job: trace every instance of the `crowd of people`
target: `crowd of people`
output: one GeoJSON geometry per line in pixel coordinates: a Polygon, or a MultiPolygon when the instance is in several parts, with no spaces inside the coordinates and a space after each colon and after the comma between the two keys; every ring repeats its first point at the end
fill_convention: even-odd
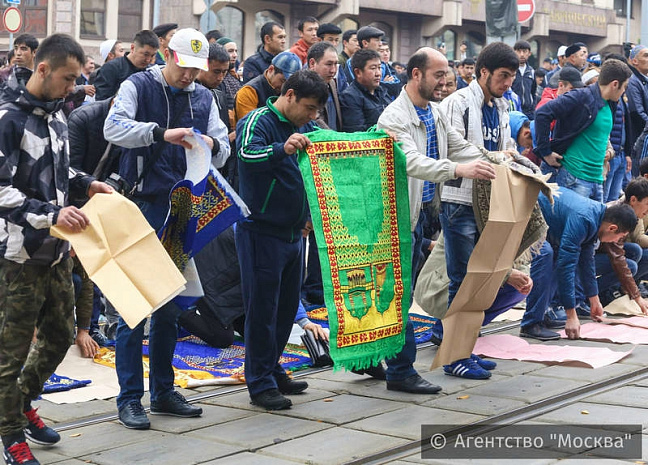
{"type": "MultiPolygon", "coordinates": [[[[120,392],[116,400],[120,423],[131,429],[149,429],[150,423],[141,401],[143,395],[142,342],[149,337],[151,413],[193,418],[203,413],[174,389],[172,363],[179,325],[216,347],[228,347],[237,331],[245,340],[245,377],[252,404],[271,410],[291,408],[290,396],[307,390],[308,383],[292,379],[279,364],[294,322],[325,340],[328,333],[308,319],[304,306],[324,304],[321,270],[296,153],[312,144],[306,134],[317,127],[344,132],[366,131],[375,126],[397,140],[406,155],[412,241],[412,284],[426,261],[436,265],[438,304],[447,310],[466,275],[468,261],[484,226],[480,186],[496,177],[493,165],[511,159],[533,171],[548,174],[561,187],[553,205],[541,194],[536,226],[547,224],[547,235],[535,235],[505,280],[483,323],[527,299],[519,335],[543,341],[559,338],[554,329],[564,327],[569,338],[579,338],[579,316],[601,319],[604,304],[625,293],[648,315],[648,291],[641,281],[648,276],[648,159],[648,48],[637,44],[627,56],[590,54],[581,42],[559,48],[557,60],[546,59],[536,71],[528,64],[532,47],[523,40],[511,47],[499,41],[486,45],[476,57],[468,57],[463,43],[459,62],[448,62],[444,48],[423,47],[399,63],[391,60],[390,43],[380,29],[370,26],[348,31],[308,16],[298,23],[299,40],[287,50],[287,30],[276,21],[261,26],[258,51],[241,62],[236,42],[217,31],[201,32],[169,23],[136,33],[129,50],[116,40],[106,40],[100,47],[102,66],[68,35],[54,34],[40,42],[28,33],[16,38],[7,66],[0,71],[0,358],[0,432],[6,464],[38,464],[25,440],[54,445],[61,436],[43,423],[32,404],[74,340],[88,358],[114,338],[120,392]],[[146,331],[144,322],[130,329],[93,286],[67,243],[48,234],[53,225],[72,231],[85,230],[89,220],[80,208],[94,193],[125,193],[135,202],[152,227],[159,231],[167,216],[169,192],[188,169],[184,153],[192,128],[199,130],[212,155],[212,162],[245,201],[252,214],[216,238],[195,258],[206,293],[194,308],[182,312],[171,301],[155,312],[146,331]],[[102,313],[110,324],[98,327],[102,313]]],[[[414,368],[416,349],[412,322],[405,322],[405,347],[394,357],[357,373],[385,380],[388,390],[433,395],[442,389],[422,378],[414,368]]],[[[497,364],[474,355],[443,366],[446,375],[485,380],[497,364]]],[[[432,336],[439,345],[443,340],[443,322],[437,320],[432,336]]]]}

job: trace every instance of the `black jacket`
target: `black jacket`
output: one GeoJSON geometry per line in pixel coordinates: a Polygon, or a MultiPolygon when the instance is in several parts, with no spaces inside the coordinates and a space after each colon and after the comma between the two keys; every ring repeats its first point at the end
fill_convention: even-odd
{"type": "Polygon", "coordinates": [[[128,59],[126,55],[112,60],[105,64],[99,69],[94,85],[96,90],[95,100],[103,100],[111,98],[116,94],[122,82],[126,80],[131,75],[142,70],[136,67],[128,59]]]}
{"type": "Polygon", "coordinates": [[[519,97],[521,102],[522,111],[530,120],[534,120],[535,100],[537,85],[533,68],[527,64],[524,75],[521,75],[519,68],[516,72],[516,77],[513,82],[512,89],[519,97]]]}
{"type": "MultiPolygon", "coordinates": [[[[534,152],[542,157],[550,155],[552,151],[563,155],[575,138],[579,134],[592,124],[596,118],[600,109],[609,102],[602,98],[598,83],[582,88],[572,90],[545,104],[536,111],[535,125],[537,148],[534,148],[534,152]],[[552,141],[549,137],[550,127],[552,120],[556,120],[552,141]]],[[[613,116],[616,111],[616,102],[610,104],[613,116]]]]}
{"type": "Polygon", "coordinates": [[[342,113],[343,127],[343,132],[348,132],[365,131],[377,123],[378,119],[384,110],[391,102],[391,100],[385,88],[381,85],[372,94],[364,87],[354,80],[340,96],[340,104],[342,113]]]}
{"type": "MultiPolygon", "coordinates": [[[[80,107],[71,112],[68,118],[68,126],[70,146],[70,166],[91,174],[95,171],[108,145],[103,133],[104,122],[109,112],[111,98],[101,101],[96,101],[80,107]]],[[[112,162],[107,163],[101,173],[98,173],[97,179],[104,180],[113,172],[117,171],[120,152],[120,147],[111,145],[109,158],[112,162]]]]}
{"type": "Polygon", "coordinates": [[[243,68],[243,83],[246,84],[254,78],[264,73],[264,72],[270,65],[274,56],[265,50],[261,44],[255,54],[246,59],[243,68]]]}

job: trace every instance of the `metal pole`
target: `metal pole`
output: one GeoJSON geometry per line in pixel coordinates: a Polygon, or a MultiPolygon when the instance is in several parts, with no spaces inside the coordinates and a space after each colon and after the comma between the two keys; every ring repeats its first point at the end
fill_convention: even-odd
{"type": "Polygon", "coordinates": [[[9,50],[13,50],[14,39],[14,35],[15,34],[11,33],[9,35],[9,50]]]}
{"type": "Polygon", "coordinates": [[[631,8],[632,0],[627,0],[626,5],[626,37],[625,41],[630,43],[630,26],[631,12],[631,8]]]}

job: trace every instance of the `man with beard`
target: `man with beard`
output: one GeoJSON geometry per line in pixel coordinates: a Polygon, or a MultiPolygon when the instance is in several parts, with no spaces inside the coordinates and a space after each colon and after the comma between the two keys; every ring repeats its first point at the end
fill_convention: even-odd
{"type": "MultiPolygon", "coordinates": [[[[441,110],[461,137],[472,143],[489,151],[516,150],[515,142],[511,139],[507,101],[502,98],[505,91],[511,86],[519,66],[519,58],[510,46],[502,42],[494,42],[485,47],[479,55],[476,62],[476,78],[465,88],[459,90],[445,99],[441,104],[441,110]]],[[[458,179],[445,182],[441,197],[441,208],[440,219],[445,242],[445,252],[448,276],[450,280],[448,296],[449,307],[466,275],[468,261],[479,238],[479,234],[472,204],[472,179],[458,177],[458,179]]],[[[469,378],[485,379],[491,376],[486,370],[493,368],[492,362],[487,362],[474,357],[456,361],[448,366],[447,374],[469,378]]],[[[531,282],[527,275],[517,274],[511,276],[507,282],[520,293],[529,293],[531,282]]]]}
{"type": "MultiPolygon", "coordinates": [[[[482,150],[468,142],[451,126],[435,102],[440,101],[442,89],[445,84],[448,62],[441,52],[428,47],[418,50],[410,59],[407,66],[408,82],[397,99],[387,107],[378,120],[378,128],[388,131],[397,138],[407,158],[408,188],[410,200],[410,211],[413,251],[412,269],[414,274],[421,256],[422,228],[425,217],[423,210],[434,199],[435,183],[464,178],[493,179],[496,173],[490,164],[482,159],[482,150]]],[[[387,389],[429,395],[441,389],[421,378],[413,367],[416,355],[415,343],[412,323],[407,321],[406,340],[403,350],[396,357],[387,360],[387,389]]]]}

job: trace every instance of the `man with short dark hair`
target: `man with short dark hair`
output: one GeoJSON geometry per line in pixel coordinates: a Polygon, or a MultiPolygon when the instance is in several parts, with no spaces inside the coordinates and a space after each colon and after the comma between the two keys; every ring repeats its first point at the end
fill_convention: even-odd
{"type": "Polygon", "coordinates": [[[266,69],[270,66],[273,58],[278,54],[285,50],[286,40],[286,32],[284,26],[274,21],[270,21],[265,23],[261,28],[260,33],[261,44],[259,46],[256,53],[246,59],[243,70],[243,84],[247,83],[254,78],[263,74],[266,69]]]}
{"type": "MultiPolygon", "coordinates": [[[[382,43],[385,33],[381,30],[372,26],[364,26],[357,31],[357,38],[360,48],[363,49],[378,51],[382,43]]],[[[381,62],[381,85],[387,90],[390,100],[398,96],[403,85],[398,78],[387,65],[381,62]]],[[[352,66],[351,58],[341,70],[347,83],[351,83],[356,78],[355,71],[352,66]]]]}
{"type": "MultiPolygon", "coordinates": [[[[517,148],[511,139],[507,101],[502,96],[511,85],[518,67],[519,59],[511,47],[502,42],[495,42],[486,46],[478,56],[475,70],[477,79],[472,81],[468,87],[458,90],[446,98],[440,105],[442,111],[456,131],[468,141],[489,151],[497,151],[517,148]]],[[[441,209],[440,218],[445,241],[447,270],[450,281],[448,295],[448,307],[451,304],[466,274],[468,261],[480,236],[473,211],[473,190],[472,179],[460,178],[445,183],[441,192],[441,209]]]]}
{"type": "Polygon", "coordinates": [[[467,87],[474,78],[475,64],[475,60],[471,58],[467,58],[460,62],[458,69],[459,72],[457,78],[457,90],[467,87]]]}
{"type": "Polygon", "coordinates": [[[3,457],[8,464],[39,465],[25,441],[25,437],[39,444],[52,445],[60,441],[60,435],[45,425],[31,404],[41,393],[45,382],[63,359],[74,337],[74,290],[72,284],[72,260],[69,256],[69,243],[50,236],[50,227],[55,225],[69,232],[81,232],[89,223],[87,216],[74,206],[68,206],[68,192],[73,189],[78,195],[113,192],[110,187],[83,173],[70,169],[65,118],[61,110],[66,96],[73,88],[86,57],[80,45],[67,35],[55,34],[43,40],[34,58],[35,72],[24,69],[27,79],[26,85],[21,84],[13,72],[0,95],[0,222],[5,233],[0,242],[0,294],[3,298],[0,310],[0,434],[3,444],[3,457]],[[36,343],[31,344],[36,328],[36,343]]]}
{"type": "Polygon", "coordinates": [[[531,278],[534,284],[527,300],[527,307],[520,325],[520,336],[544,341],[560,339],[560,335],[546,328],[543,322],[546,309],[557,290],[559,303],[564,307],[567,315],[565,331],[569,339],[578,339],[580,335],[580,324],[576,311],[575,285],[578,270],[585,295],[589,297],[591,308],[591,317],[598,321],[603,315],[603,308],[599,298],[594,259],[594,251],[597,243],[618,242],[636,228],[637,218],[632,208],[626,204],[607,207],[602,203],[585,198],[567,188],[561,187],[559,195],[554,197],[553,206],[544,195],[540,195],[538,201],[548,227],[547,239],[543,244],[539,253],[534,256],[531,266],[531,278]]]}
{"type": "Polygon", "coordinates": [[[636,228],[628,234],[624,241],[601,244],[595,256],[596,273],[601,303],[605,306],[617,297],[624,291],[630,299],[635,301],[644,314],[648,314],[648,302],[644,300],[646,288],[640,282],[648,277],[648,249],[647,245],[648,239],[645,235],[644,219],[648,213],[648,179],[639,177],[631,180],[626,187],[624,195],[620,198],[606,204],[609,206],[627,204],[633,209],[638,219],[636,228]],[[643,296],[641,290],[645,291],[643,296]]]}
{"type": "Polygon", "coordinates": [[[207,32],[205,35],[208,40],[209,44],[216,43],[218,39],[219,39],[224,36],[223,35],[219,30],[214,29],[207,32]]]}
{"type": "Polygon", "coordinates": [[[157,35],[153,32],[149,30],[142,30],[136,34],[131,45],[131,51],[124,56],[113,60],[103,65],[98,71],[94,84],[96,91],[95,100],[103,100],[113,97],[117,92],[121,83],[134,73],[144,70],[149,66],[159,47],[159,43],[157,35]]]}
{"type": "MultiPolygon", "coordinates": [[[[166,65],[162,67],[156,65],[143,72],[131,75],[121,86],[104,125],[104,135],[108,141],[124,148],[120,162],[119,174],[133,187],[132,198],[154,230],[159,231],[167,217],[170,192],[177,182],[185,178],[187,167],[185,150],[189,144],[184,138],[193,134],[191,127],[197,130],[211,151],[212,164],[217,168],[222,167],[229,156],[230,147],[225,124],[220,120],[216,103],[208,90],[194,82],[200,70],[208,70],[209,45],[203,34],[193,28],[179,29],[171,39],[165,54],[166,65]]],[[[168,302],[152,314],[149,339],[151,413],[189,418],[201,415],[202,409],[188,403],[181,394],[174,390],[173,355],[177,337],[177,321],[179,310],[173,302],[168,302]]],[[[145,320],[132,329],[120,317],[116,337],[116,367],[120,390],[117,400],[120,424],[132,429],[147,429],[151,426],[140,400],[144,393],[142,363],[141,359],[145,320]]]]}
{"type": "MultiPolygon", "coordinates": [[[[626,64],[618,60],[607,60],[602,67],[598,83],[568,92],[540,107],[536,112],[535,126],[537,148],[533,151],[548,164],[559,169],[556,180],[559,185],[572,189],[584,196],[599,201],[603,201],[603,166],[613,124],[613,116],[616,110],[617,102],[625,90],[628,80],[632,73],[626,64]],[[551,123],[556,120],[552,140],[549,136],[551,123]]],[[[561,74],[570,67],[566,67],[561,70],[561,74]]]]}
{"type": "Polygon", "coordinates": [[[317,32],[317,36],[319,40],[331,43],[335,47],[337,47],[340,41],[340,35],[342,34],[342,30],[334,24],[330,23],[324,23],[319,26],[317,32]]]}
{"type": "Polygon", "coordinates": [[[329,96],[327,86],[318,74],[309,70],[300,70],[292,75],[283,86],[281,96],[269,98],[268,105],[251,112],[237,124],[237,140],[241,197],[249,207],[251,215],[239,222],[236,231],[236,244],[240,263],[245,314],[245,379],[252,403],[268,410],[289,409],[293,403],[283,395],[299,394],[309,387],[306,382],[292,380],[278,362],[287,342],[299,304],[303,264],[302,231],[307,218],[306,195],[295,153],[311,144],[304,134],[315,129],[312,121],[329,96]]]}
{"type": "Polygon", "coordinates": [[[164,58],[165,54],[165,51],[168,47],[169,42],[177,30],[179,25],[175,23],[167,23],[156,26],[152,31],[157,35],[159,43],[159,47],[156,54],[154,64],[158,65],[163,66],[166,62],[164,58]]]}
{"type": "Polygon", "coordinates": [[[318,115],[317,122],[320,127],[335,130],[341,130],[342,126],[342,115],[336,81],[334,79],[337,72],[337,53],[335,48],[329,41],[323,41],[315,44],[310,48],[307,57],[308,68],[318,73],[327,84],[329,91],[329,96],[327,102],[318,115]]]}
{"type": "Polygon", "coordinates": [[[363,48],[354,54],[350,61],[354,72],[355,78],[340,96],[340,103],[342,111],[343,131],[348,132],[365,131],[375,124],[380,116],[391,100],[386,90],[381,84],[381,64],[380,56],[376,50],[363,48]]]}
{"type": "Polygon", "coordinates": [[[300,39],[290,48],[291,52],[295,54],[300,58],[302,65],[306,65],[306,59],[309,48],[321,39],[318,36],[319,23],[317,19],[311,16],[309,16],[301,19],[298,23],[297,27],[300,39]]]}
{"type": "Polygon", "coordinates": [[[512,89],[519,97],[521,102],[522,112],[532,121],[534,118],[535,102],[535,98],[537,87],[534,70],[527,62],[531,54],[531,45],[526,41],[520,40],[515,43],[513,48],[519,59],[519,67],[516,73],[516,77],[512,85],[512,89]]]}
{"type": "MultiPolygon", "coordinates": [[[[14,67],[20,67],[33,70],[34,66],[34,59],[39,43],[37,39],[32,34],[21,34],[14,40],[13,51],[13,64],[1,70],[0,71],[0,83],[4,83],[13,72],[14,67]]],[[[21,73],[18,73],[18,78],[21,79],[21,73]]],[[[20,82],[23,84],[26,82],[20,82]]]]}
{"type": "Polygon", "coordinates": [[[359,51],[360,47],[357,38],[357,30],[348,30],[343,33],[342,38],[343,49],[338,58],[338,62],[341,67],[345,66],[347,62],[358,49],[359,51]]]}
{"type": "Polygon", "coordinates": [[[278,96],[281,92],[282,86],[290,76],[301,68],[301,60],[292,52],[286,51],[280,53],[273,58],[270,67],[261,75],[253,79],[241,88],[236,95],[235,104],[235,118],[237,122],[254,109],[264,106],[269,98],[278,96]]]}

